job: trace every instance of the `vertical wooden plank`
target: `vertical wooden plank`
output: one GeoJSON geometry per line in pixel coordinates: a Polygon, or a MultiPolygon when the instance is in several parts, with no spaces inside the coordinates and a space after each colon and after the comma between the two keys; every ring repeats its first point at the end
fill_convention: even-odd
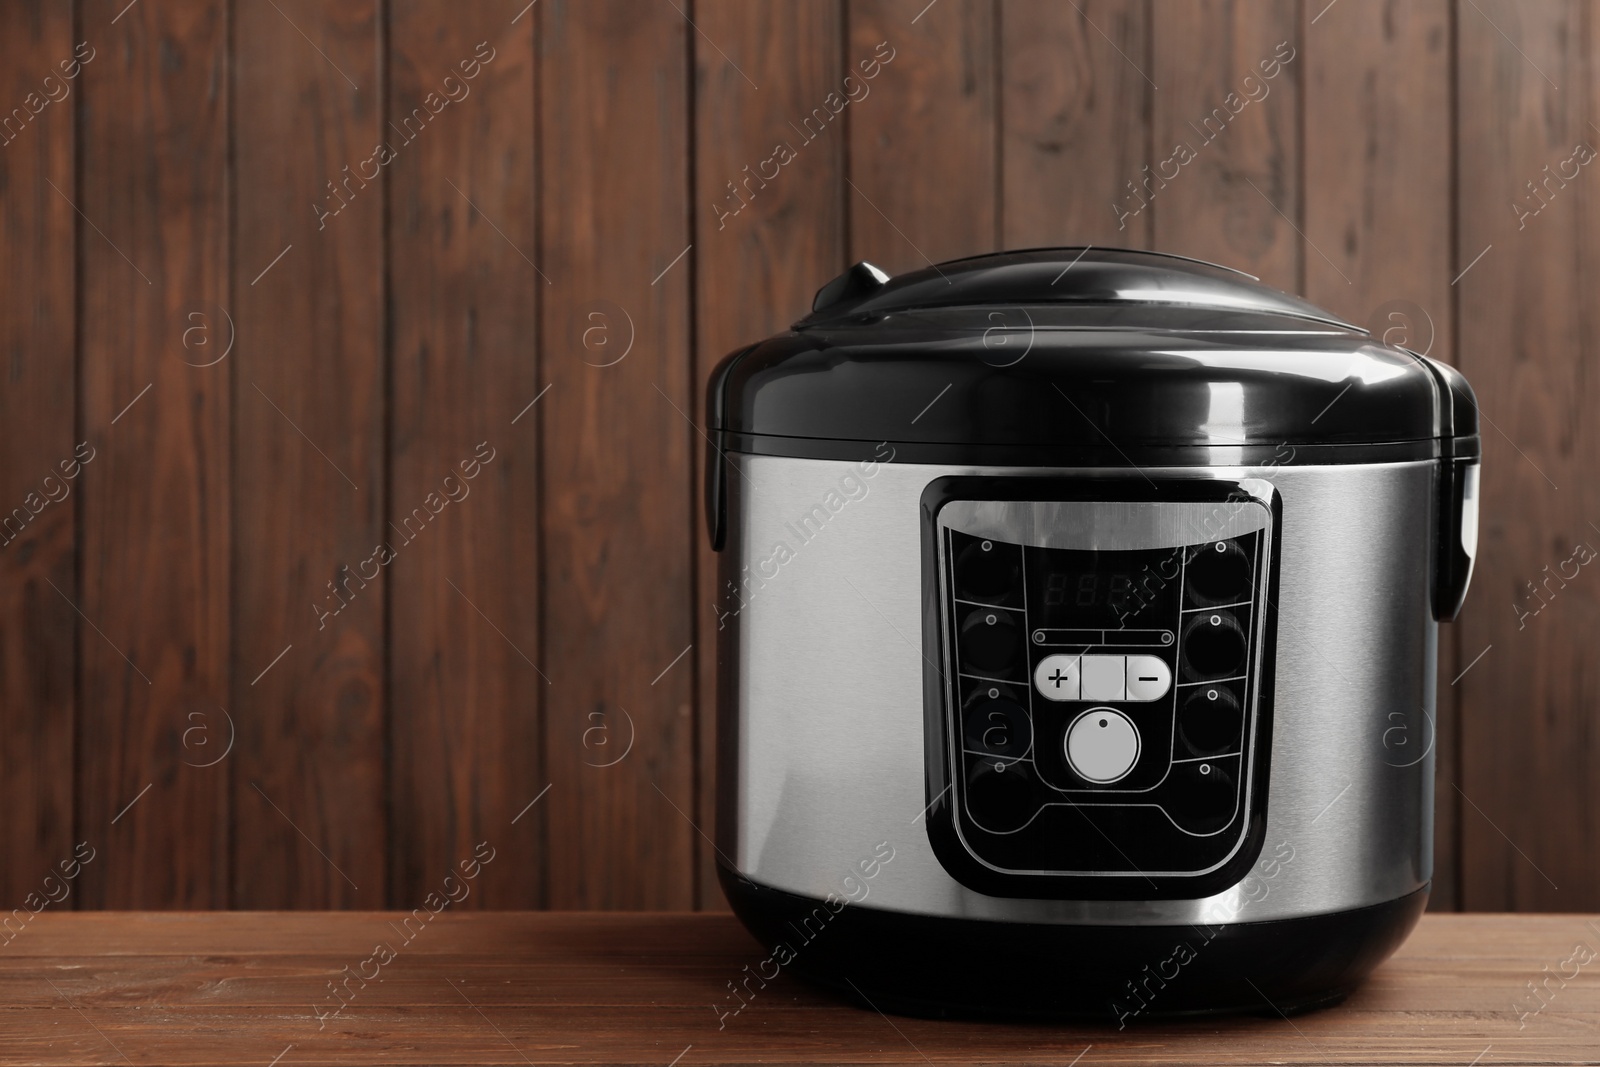
{"type": "Polygon", "coordinates": [[[413,907],[486,841],[496,857],[464,903],[467,907],[532,907],[540,904],[543,843],[538,817],[517,817],[542,788],[539,717],[548,666],[539,662],[538,426],[550,397],[528,410],[539,391],[536,310],[544,285],[536,259],[533,14],[498,5],[464,7],[405,0],[391,4],[389,113],[384,142],[392,147],[389,237],[392,339],[392,483],[385,543],[392,547],[391,674],[393,781],[391,904],[413,907]]]}
{"type": "Polygon", "coordinates": [[[993,0],[852,0],[848,7],[849,57],[873,57],[885,64],[871,99],[858,109],[842,112],[850,133],[848,218],[850,259],[868,259],[892,274],[923,268],[943,260],[995,250],[999,239],[997,211],[996,16],[993,0]]]}
{"type": "Polygon", "coordinates": [[[1154,95],[1152,176],[1149,187],[1124,197],[1123,209],[1131,214],[1152,213],[1153,248],[1220,263],[1258,276],[1267,283],[1291,291],[1299,290],[1304,251],[1296,227],[1301,207],[1297,140],[1299,95],[1303,71],[1295,6],[1270,0],[1201,0],[1195,3],[1161,5],[1152,22],[1154,95]]]}
{"type": "MultiPolygon", "coordinates": [[[[873,66],[872,54],[841,56],[841,4],[791,0],[756,6],[737,0],[701,0],[693,16],[704,37],[695,38],[695,159],[696,285],[695,420],[705,427],[704,389],[711,368],[729,351],[785,329],[808,310],[815,290],[845,266],[843,203],[846,136],[835,124],[809,134],[790,125],[835,92],[850,100],[849,109],[880,106],[874,95],[893,67],[873,66]],[[761,91],[754,90],[741,71],[760,71],[761,91]]],[[[699,791],[697,822],[709,835],[715,823],[715,652],[719,603],[715,554],[710,551],[697,479],[694,507],[698,561],[696,646],[699,791]]],[[[699,907],[726,908],[716,878],[714,849],[698,836],[699,907]]],[[[696,458],[706,444],[697,434],[690,446],[696,458]]],[[[698,480],[704,464],[692,462],[698,480]]]]}
{"type": "Polygon", "coordinates": [[[1001,28],[1002,199],[1003,245],[1009,248],[1083,244],[1114,247],[1147,247],[1150,213],[1129,214],[1122,202],[1144,178],[1150,150],[1149,0],[1088,0],[1073,6],[1053,0],[1003,0],[999,8],[1001,28]]]}
{"type": "Polygon", "coordinates": [[[545,271],[552,281],[541,327],[551,392],[542,403],[545,501],[548,710],[546,740],[551,791],[543,805],[550,839],[549,904],[553,907],[686,908],[694,902],[691,671],[668,667],[694,642],[691,606],[690,440],[700,438],[687,421],[694,409],[687,322],[694,260],[689,248],[688,23],[675,6],[604,0],[574,3],[545,0],[536,9],[541,18],[542,209],[545,271]]]}
{"type": "Polygon", "coordinates": [[[1306,34],[1302,63],[1305,74],[1305,235],[1313,246],[1305,252],[1306,296],[1353,322],[1365,325],[1383,303],[1406,301],[1427,313],[1408,334],[1399,320],[1386,320],[1394,341],[1423,351],[1431,322],[1431,355],[1448,360],[1452,352],[1449,255],[1451,234],[1450,19],[1447,0],[1346,0],[1332,7],[1305,0],[1306,34]]]}
{"type": "Polygon", "coordinates": [[[81,836],[102,851],[80,878],[83,905],[128,908],[212,907],[227,904],[228,769],[188,767],[183,732],[198,723],[213,723],[228,699],[229,611],[229,392],[226,376],[185,363],[183,341],[192,313],[213,314],[228,298],[227,26],[224,9],[213,6],[86,2],[79,24],[98,55],[80,74],[81,137],[81,373],[83,434],[99,452],[81,474],[80,705],[78,820],[81,836]]]}
{"type": "Polygon", "coordinates": [[[79,621],[70,601],[76,601],[75,540],[79,461],[75,431],[74,212],[74,117],[82,72],[69,8],[45,0],[0,8],[0,100],[9,111],[0,116],[0,245],[7,253],[7,312],[0,316],[0,489],[0,811],[0,898],[6,910],[21,904],[58,862],[71,859],[75,632],[79,621]]]}
{"type": "MultiPolygon", "coordinates": [[[[280,0],[275,4],[238,4],[235,30],[235,156],[238,168],[233,370],[235,423],[234,596],[235,667],[232,686],[234,843],[232,880],[234,906],[266,908],[384,905],[383,582],[369,556],[384,537],[382,318],[383,182],[370,158],[381,135],[382,88],[377,67],[379,28],[374,0],[342,5],[335,15],[309,0],[280,0]]],[[[186,354],[199,364],[222,357],[230,323],[216,315],[214,343],[186,354]]],[[[198,763],[222,757],[223,721],[210,739],[188,757],[198,763]]],[[[199,372],[227,379],[227,365],[199,372]]]]}
{"type": "MultiPolygon", "coordinates": [[[[1446,0],[1349,0],[1329,8],[1326,0],[1308,0],[1301,8],[1306,25],[1304,54],[1305,236],[1305,296],[1388,340],[1454,363],[1451,278],[1452,180],[1450,14],[1446,0]]],[[[1457,903],[1455,750],[1454,627],[1440,629],[1440,686],[1434,737],[1437,767],[1434,883],[1430,907],[1453,910],[1457,903]]]]}
{"type": "Polygon", "coordinates": [[[1483,515],[1478,568],[1462,623],[1462,762],[1463,907],[1472,910],[1582,910],[1593,907],[1599,884],[1595,718],[1600,699],[1592,636],[1600,625],[1600,578],[1588,562],[1600,546],[1600,488],[1592,474],[1600,446],[1593,420],[1600,392],[1588,355],[1600,346],[1600,324],[1593,311],[1595,280],[1600,274],[1600,162],[1596,161],[1596,29],[1592,7],[1580,2],[1478,0],[1458,7],[1459,195],[1457,254],[1461,365],[1476,389],[1483,418],[1483,515]]]}

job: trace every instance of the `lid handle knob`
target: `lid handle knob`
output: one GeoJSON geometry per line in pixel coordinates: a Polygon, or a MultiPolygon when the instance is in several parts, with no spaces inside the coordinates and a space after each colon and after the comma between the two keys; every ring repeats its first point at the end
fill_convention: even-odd
{"type": "Polygon", "coordinates": [[[812,310],[816,312],[835,305],[869,295],[876,291],[889,281],[889,275],[877,266],[865,261],[859,261],[818,290],[813,301],[812,310]]]}

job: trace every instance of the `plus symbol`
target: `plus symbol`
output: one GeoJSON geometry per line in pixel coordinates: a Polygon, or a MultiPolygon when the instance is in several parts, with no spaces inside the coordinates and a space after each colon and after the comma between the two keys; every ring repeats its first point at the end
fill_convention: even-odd
{"type": "Polygon", "coordinates": [[[1069,680],[1058,668],[1053,675],[1046,680],[1053,682],[1058,689],[1064,681],[1069,680]]]}

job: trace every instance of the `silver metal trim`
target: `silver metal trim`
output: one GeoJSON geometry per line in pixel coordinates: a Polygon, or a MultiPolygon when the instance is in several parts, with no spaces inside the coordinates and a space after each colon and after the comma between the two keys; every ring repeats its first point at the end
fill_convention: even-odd
{"type": "Polygon", "coordinates": [[[730,454],[729,545],[719,557],[720,582],[733,582],[740,596],[722,602],[724,689],[733,699],[722,711],[719,846],[741,874],[771,887],[823,899],[879,841],[892,841],[898,856],[872,883],[870,906],[909,913],[1005,921],[1108,925],[1258,921],[1345,910],[1396,899],[1423,887],[1431,876],[1434,706],[1437,635],[1428,590],[1435,461],[1329,466],[1174,468],[1148,471],[1152,478],[1258,479],[1282,498],[1273,730],[1265,854],[1284,841],[1295,848],[1294,861],[1205,899],[1145,901],[1010,899],[981,895],[956,883],[934,856],[922,821],[925,808],[920,497],[929,481],[947,475],[1034,475],[1126,479],[1128,470],[1051,470],[873,462],[868,448],[861,463],[730,454]],[[830,505],[824,526],[797,532],[793,520],[826,499],[830,505]]]}
{"type": "Polygon", "coordinates": [[[1265,529],[1270,526],[1270,487],[1262,498],[1263,484],[1253,479],[1246,489],[1253,498],[1248,502],[1090,500],[1086,501],[952,500],[943,505],[937,517],[938,526],[972,536],[1042,548],[1103,551],[1160,549],[1233,538],[1265,529]]]}

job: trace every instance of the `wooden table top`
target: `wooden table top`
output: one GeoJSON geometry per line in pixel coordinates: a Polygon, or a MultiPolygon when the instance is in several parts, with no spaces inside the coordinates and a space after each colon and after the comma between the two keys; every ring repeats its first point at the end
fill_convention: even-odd
{"type": "Polygon", "coordinates": [[[730,916],[714,914],[490,913],[441,915],[403,939],[389,913],[44,913],[0,946],[0,1064],[217,1064],[298,1067],[308,1064],[612,1064],[846,1063],[1257,1064],[1421,1064],[1592,1063],[1600,1058],[1600,973],[1600,921],[1586,916],[1428,915],[1406,945],[1342,1006],[1294,1018],[1237,1018],[1132,1026],[1050,1026],[927,1021],[882,1015],[842,1004],[782,976],[719,1026],[728,983],[765,955],[730,916]],[[374,978],[336,1000],[329,983],[359,971],[374,978]],[[372,954],[379,942],[403,946],[391,959],[372,954]],[[1529,981],[1547,990],[1536,999],[1529,981]]]}

